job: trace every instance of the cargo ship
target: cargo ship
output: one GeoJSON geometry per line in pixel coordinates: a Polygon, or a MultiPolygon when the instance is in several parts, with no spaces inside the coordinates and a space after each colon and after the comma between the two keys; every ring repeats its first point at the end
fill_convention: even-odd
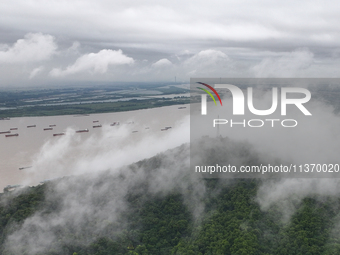
{"type": "Polygon", "coordinates": [[[0,134],[4,134],[11,133],[11,131],[2,131],[4,132],[0,132],[0,134]]]}
{"type": "Polygon", "coordinates": [[[76,133],[78,133],[89,132],[89,130],[88,129],[84,129],[82,130],[77,130],[76,133]]]}
{"type": "Polygon", "coordinates": [[[10,130],[18,130],[18,128],[10,128],[10,130]]]}
{"type": "Polygon", "coordinates": [[[87,116],[91,116],[88,114],[78,114],[80,115],[75,115],[72,117],[78,117],[87,116]]]}
{"type": "Polygon", "coordinates": [[[19,136],[19,134],[15,133],[17,134],[12,134],[4,135],[7,137],[12,137],[19,136]]]}
{"type": "Polygon", "coordinates": [[[55,127],[56,125],[55,124],[51,124],[51,125],[48,126],[50,127],[55,127]]]}
{"type": "Polygon", "coordinates": [[[37,125],[31,125],[27,126],[27,128],[37,127],[35,126],[37,125]]]}
{"type": "Polygon", "coordinates": [[[55,133],[57,134],[53,134],[53,136],[61,136],[66,134],[64,133],[55,133]]]}
{"type": "Polygon", "coordinates": [[[32,168],[32,166],[28,166],[26,167],[20,167],[19,170],[24,170],[25,169],[32,168]]]}
{"type": "Polygon", "coordinates": [[[98,123],[99,121],[98,120],[94,120],[93,123],[98,123]]]}
{"type": "Polygon", "coordinates": [[[45,131],[49,130],[53,130],[53,128],[51,127],[46,128],[42,129],[45,131]]]}
{"type": "Polygon", "coordinates": [[[97,125],[93,126],[93,128],[99,128],[103,126],[101,125],[97,125]]]}
{"type": "Polygon", "coordinates": [[[119,122],[112,122],[114,123],[110,124],[110,126],[114,126],[119,125],[119,122]]]}

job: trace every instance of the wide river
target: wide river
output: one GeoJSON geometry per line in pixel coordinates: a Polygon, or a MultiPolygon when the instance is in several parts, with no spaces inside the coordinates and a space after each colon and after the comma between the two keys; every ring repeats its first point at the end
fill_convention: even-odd
{"type": "MultiPolygon", "coordinates": [[[[0,193],[5,186],[24,183],[28,173],[31,166],[41,152],[42,148],[46,143],[56,141],[66,136],[53,136],[53,134],[62,133],[69,129],[73,129],[73,136],[81,137],[81,141],[85,141],[89,138],[97,135],[99,137],[103,130],[115,129],[117,126],[110,126],[113,122],[120,123],[120,127],[125,126],[129,126],[129,132],[131,137],[141,137],[151,133],[162,135],[175,129],[179,125],[179,121],[189,114],[189,105],[182,106],[173,106],[134,111],[111,113],[84,115],[36,117],[28,117],[12,118],[8,120],[0,120],[0,132],[11,131],[7,133],[0,134],[0,193]],[[88,129],[88,132],[74,133],[74,131],[88,129]],[[10,134],[17,134],[19,136],[5,137],[10,134]],[[50,127],[54,128],[51,130],[43,130],[50,127]],[[164,131],[165,127],[170,127],[172,128],[164,131]],[[101,127],[93,127],[101,124],[101,127]]],[[[36,184],[43,180],[44,176],[39,180],[37,178],[33,184],[36,184]]]]}

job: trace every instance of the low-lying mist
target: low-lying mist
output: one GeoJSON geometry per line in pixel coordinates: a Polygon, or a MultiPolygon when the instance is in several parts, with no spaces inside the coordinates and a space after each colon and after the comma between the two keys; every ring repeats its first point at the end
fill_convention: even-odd
{"type": "MultiPolygon", "coordinates": [[[[50,202],[54,208],[53,212],[42,209],[25,220],[23,224],[14,226],[5,243],[5,249],[19,255],[24,250],[29,254],[36,254],[52,250],[59,251],[58,243],[77,242],[77,238],[69,238],[69,233],[81,236],[79,246],[92,242],[94,234],[104,237],[108,232],[114,240],[116,234],[129,227],[125,217],[131,210],[130,197],[136,195],[146,202],[149,197],[158,196],[162,197],[174,192],[180,193],[186,206],[191,213],[194,224],[200,224],[206,210],[207,199],[238,180],[220,177],[213,192],[207,193],[207,186],[204,176],[190,171],[189,115],[173,127],[160,135],[151,132],[134,136],[131,127],[123,125],[116,129],[103,128],[103,132],[99,135],[92,136],[82,142],[79,137],[74,135],[74,130],[69,129],[66,135],[55,141],[46,143],[36,157],[33,166],[28,173],[27,184],[35,183],[39,180],[59,178],[46,183],[45,200],[50,202]]],[[[308,130],[298,129],[296,133],[288,132],[292,136],[289,140],[283,135],[279,136],[268,129],[240,134],[233,130],[221,131],[221,137],[214,138],[208,137],[202,138],[195,148],[198,154],[208,152],[217,158],[240,164],[257,164],[261,162],[300,162],[311,163],[312,155],[317,155],[316,161],[338,162],[340,135],[337,127],[340,126],[340,119],[332,107],[321,102],[314,102],[309,109],[316,114],[301,125],[304,127],[309,126],[308,130]],[[224,153],[214,153],[220,150],[224,153]]],[[[288,223],[295,210],[305,197],[314,197],[321,202],[326,197],[340,198],[340,179],[336,178],[276,178],[258,180],[259,186],[254,200],[263,211],[267,211],[274,206],[278,206],[282,213],[282,217],[276,220],[288,223]]],[[[338,233],[337,226],[332,233],[338,233]]],[[[266,101],[270,96],[264,95],[266,101]]]]}

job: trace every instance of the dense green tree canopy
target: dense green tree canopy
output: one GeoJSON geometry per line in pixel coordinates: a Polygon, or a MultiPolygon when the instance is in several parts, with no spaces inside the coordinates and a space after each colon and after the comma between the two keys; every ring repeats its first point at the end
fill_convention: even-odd
{"type": "MultiPolygon", "coordinates": [[[[212,194],[206,202],[205,210],[199,218],[195,217],[185,204],[183,195],[175,192],[165,195],[144,196],[140,194],[131,194],[127,199],[130,205],[130,209],[124,216],[127,223],[117,234],[108,221],[105,233],[93,233],[92,241],[82,240],[82,233],[74,232],[70,226],[61,226],[55,231],[60,231],[60,236],[67,236],[68,243],[61,238],[58,242],[50,245],[50,250],[44,255],[67,254],[74,255],[135,254],[238,254],[242,255],[255,254],[340,254],[340,238],[334,232],[339,211],[337,199],[331,198],[326,198],[321,202],[313,197],[305,198],[302,203],[297,206],[296,211],[288,222],[283,222],[280,217],[280,213],[274,206],[264,213],[254,199],[259,185],[257,180],[239,180],[228,186],[220,189],[218,180],[208,179],[206,192],[212,194]]],[[[45,199],[46,189],[53,189],[53,184],[45,184],[33,188],[29,188],[17,195],[11,193],[1,194],[0,218],[1,254],[13,254],[5,247],[6,238],[29,217],[38,212],[49,214],[58,212],[58,202],[45,199]]],[[[22,244],[22,254],[25,254],[25,244],[22,244]]],[[[90,224],[97,219],[91,219],[90,224]]]]}

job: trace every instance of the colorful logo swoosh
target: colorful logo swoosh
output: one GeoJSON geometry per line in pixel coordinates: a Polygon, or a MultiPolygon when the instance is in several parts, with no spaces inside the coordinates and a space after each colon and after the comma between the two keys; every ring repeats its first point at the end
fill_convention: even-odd
{"type": "MultiPolygon", "coordinates": [[[[220,103],[222,107],[222,102],[220,97],[216,90],[211,86],[207,84],[200,82],[196,82],[207,87],[214,92],[214,93],[218,98],[220,102],[220,103]]],[[[197,88],[202,90],[206,92],[206,93],[210,95],[210,96],[213,100],[215,104],[216,105],[217,105],[216,101],[212,94],[207,90],[199,87],[197,87],[197,88]]]]}

